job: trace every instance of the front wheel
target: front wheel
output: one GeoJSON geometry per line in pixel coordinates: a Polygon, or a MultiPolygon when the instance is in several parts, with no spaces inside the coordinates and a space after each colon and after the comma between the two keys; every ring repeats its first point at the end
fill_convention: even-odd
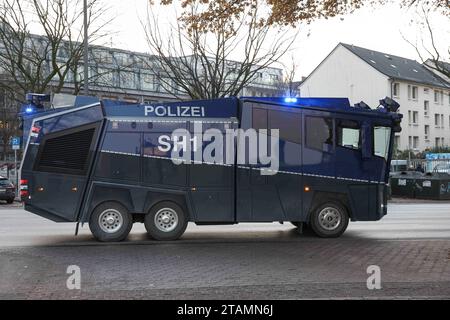
{"type": "Polygon", "coordinates": [[[124,206],[114,202],[108,202],[100,205],[94,210],[90,218],[89,227],[92,233],[97,240],[104,242],[115,242],[124,240],[128,235],[131,230],[133,222],[132,216],[124,206]]]}
{"type": "Polygon", "coordinates": [[[145,217],[144,224],[149,236],[156,240],[176,240],[183,234],[187,226],[188,221],[187,216],[183,209],[173,202],[166,201],[155,205],[145,217]]]}
{"type": "Polygon", "coordinates": [[[318,236],[324,238],[335,238],[341,236],[345,231],[348,225],[349,221],[349,216],[346,209],[339,203],[334,201],[330,201],[321,205],[314,210],[311,215],[310,220],[310,226],[314,233],[318,236]]]}

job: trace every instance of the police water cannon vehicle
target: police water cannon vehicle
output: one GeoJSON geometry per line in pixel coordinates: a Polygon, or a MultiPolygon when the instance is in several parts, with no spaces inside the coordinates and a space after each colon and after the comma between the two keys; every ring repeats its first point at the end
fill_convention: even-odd
{"type": "Polygon", "coordinates": [[[200,225],[252,222],[291,222],[300,229],[305,224],[321,237],[339,237],[346,229],[349,221],[377,221],[387,214],[387,186],[395,132],[399,132],[402,115],[397,113],[398,106],[392,99],[384,99],[378,108],[372,109],[361,103],[353,107],[345,98],[277,98],[243,97],[151,104],[130,104],[108,101],[101,101],[75,106],[33,118],[21,167],[21,196],[27,211],[58,222],[88,223],[93,234],[99,241],[120,241],[126,238],[134,223],[144,223],[150,237],[159,240],[174,240],[183,235],[189,221],[200,225]]]}

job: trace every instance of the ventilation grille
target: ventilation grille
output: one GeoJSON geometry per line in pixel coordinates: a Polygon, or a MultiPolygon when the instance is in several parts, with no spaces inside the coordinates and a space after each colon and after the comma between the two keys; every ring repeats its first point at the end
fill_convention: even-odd
{"type": "Polygon", "coordinates": [[[89,153],[91,142],[96,128],[86,130],[77,132],[46,140],[41,155],[39,163],[39,167],[75,170],[84,170],[89,153]]]}

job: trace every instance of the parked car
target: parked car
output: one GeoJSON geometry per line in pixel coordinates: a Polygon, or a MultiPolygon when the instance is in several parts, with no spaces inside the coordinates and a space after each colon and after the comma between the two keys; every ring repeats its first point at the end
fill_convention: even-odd
{"type": "Polygon", "coordinates": [[[0,200],[4,200],[9,204],[13,203],[13,202],[15,198],[15,187],[13,183],[9,180],[7,178],[3,177],[0,176],[0,200]]]}

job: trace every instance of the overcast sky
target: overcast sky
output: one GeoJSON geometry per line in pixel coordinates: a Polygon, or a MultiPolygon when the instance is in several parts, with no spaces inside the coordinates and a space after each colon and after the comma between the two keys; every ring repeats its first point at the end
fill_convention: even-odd
{"type": "MultiPolygon", "coordinates": [[[[416,23],[417,19],[417,14],[414,9],[399,9],[395,4],[379,8],[365,8],[343,17],[317,21],[308,26],[300,26],[301,31],[292,53],[298,66],[296,79],[308,75],[329,53],[339,42],[347,43],[408,58],[420,60],[414,50],[402,37],[402,33],[409,39],[414,40],[418,35],[416,23]]],[[[107,2],[116,18],[111,28],[116,31],[110,38],[107,45],[134,51],[148,52],[148,47],[142,29],[140,19],[144,18],[147,6],[147,0],[108,0],[107,2]]],[[[437,39],[443,52],[447,52],[450,41],[450,20],[437,13],[431,15],[437,39]]],[[[287,64],[290,59],[289,54],[285,59],[287,64]]]]}

